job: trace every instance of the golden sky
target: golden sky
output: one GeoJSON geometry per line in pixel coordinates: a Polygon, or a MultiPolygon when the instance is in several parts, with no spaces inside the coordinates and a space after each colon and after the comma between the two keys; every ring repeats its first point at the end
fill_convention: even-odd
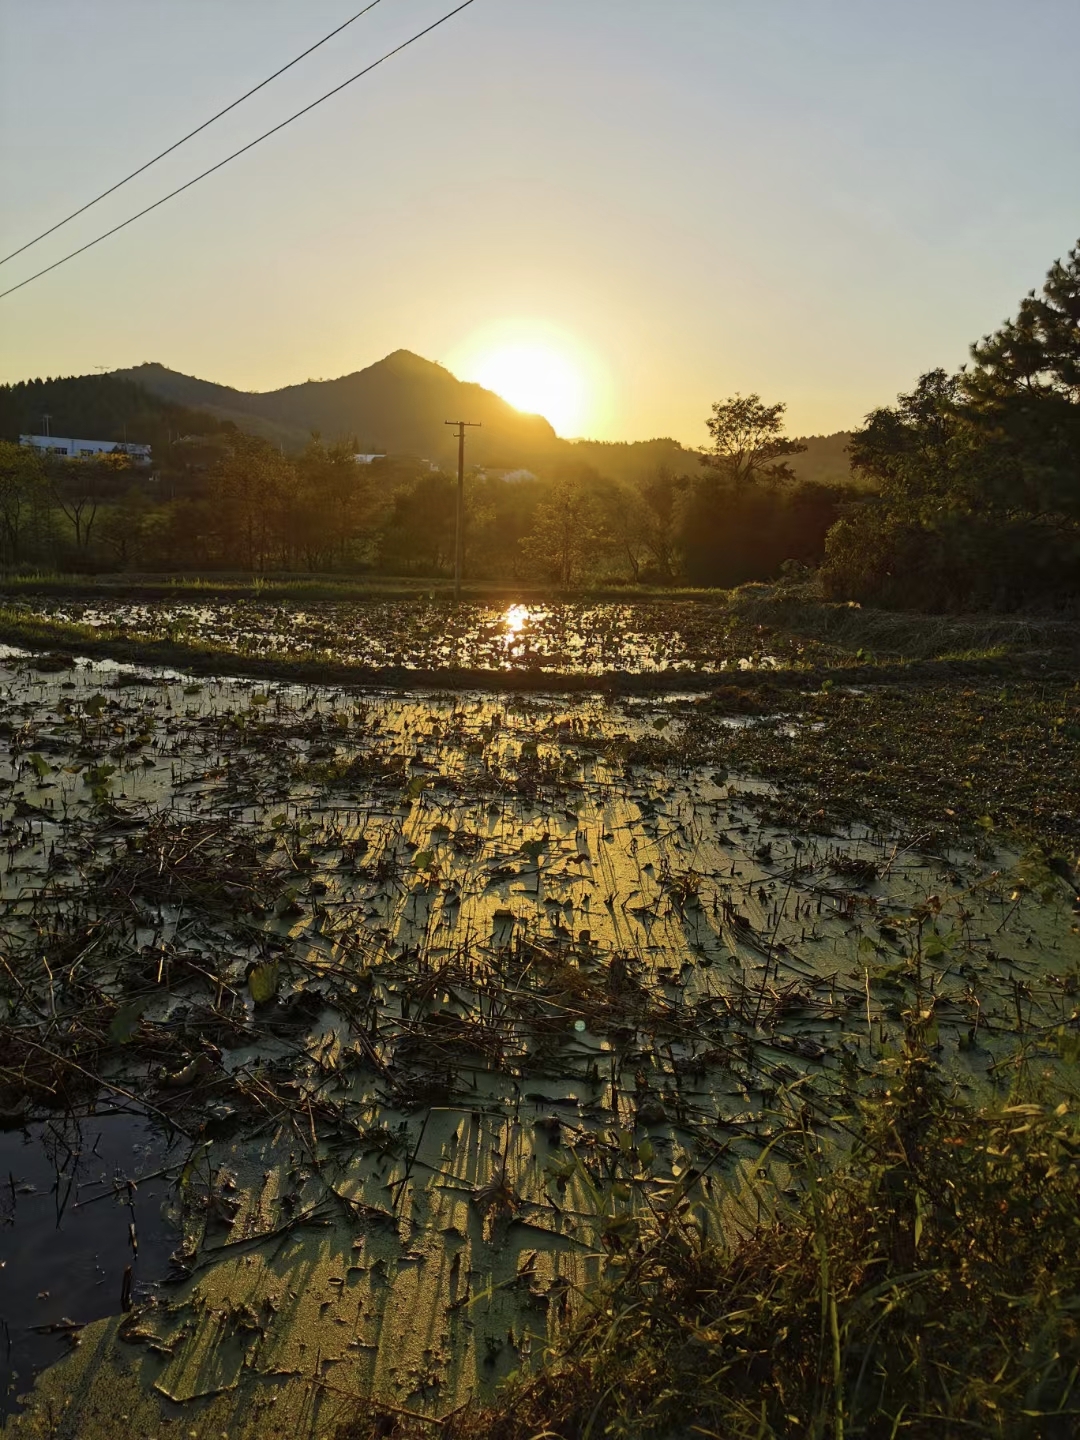
{"type": "MultiPolygon", "coordinates": [[[[969,341],[1001,321],[1076,237],[1080,99],[1072,68],[1080,43],[1080,7],[1072,0],[909,0],[904,6],[825,0],[480,0],[458,18],[226,169],[57,272],[0,302],[0,380],[128,366],[146,360],[250,390],[349,373],[403,346],[543,411],[562,433],[631,440],[665,433],[697,445],[711,402],[740,389],[787,402],[796,434],[847,428],[932,366],[960,364],[969,341]]],[[[0,175],[4,253],[98,192],[347,18],[359,0],[5,0],[0,9],[0,175]]],[[[321,93],[449,8],[449,0],[384,0],[373,12],[131,185],[0,271],[10,285],[138,209],[321,93]]]]}

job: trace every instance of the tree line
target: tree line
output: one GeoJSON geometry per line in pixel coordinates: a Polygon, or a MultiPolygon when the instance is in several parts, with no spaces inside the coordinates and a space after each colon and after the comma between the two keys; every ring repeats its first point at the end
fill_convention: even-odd
{"type": "MultiPolygon", "coordinates": [[[[288,456],[270,443],[227,426],[216,433],[162,439],[152,479],[119,455],[75,459],[49,456],[0,440],[0,562],[9,567],[43,566],[79,570],[381,573],[440,578],[452,572],[456,479],[422,460],[388,457],[358,465],[354,440],[327,443],[316,433],[300,455],[288,456]]],[[[465,477],[465,566],[468,579],[541,583],[569,589],[592,583],[728,585],[775,576],[786,561],[814,564],[823,557],[825,535],[853,493],[848,486],[799,481],[781,459],[801,447],[781,437],[783,406],[766,407],[756,396],[717,404],[709,423],[712,443],[695,475],[660,464],[615,479],[577,458],[555,461],[544,474],[508,479],[479,470],[465,477]]]]}

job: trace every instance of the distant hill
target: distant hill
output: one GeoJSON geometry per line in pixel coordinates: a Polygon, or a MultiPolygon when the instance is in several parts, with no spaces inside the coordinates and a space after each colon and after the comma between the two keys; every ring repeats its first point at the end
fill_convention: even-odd
{"type": "Polygon", "coordinates": [[[804,453],[789,457],[789,463],[800,480],[830,485],[835,484],[862,484],[852,472],[847,449],[852,437],[851,432],[840,431],[829,435],[799,436],[799,442],[807,447],[804,453]]]}
{"type": "Polygon", "coordinates": [[[610,442],[590,440],[564,441],[561,459],[590,466],[609,479],[632,482],[648,479],[664,468],[676,475],[693,474],[699,470],[699,455],[669,437],[633,442],[610,442]]]}
{"type": "MultiPolygon", "coordinates": [[[[564,442],[572,457],[614,479],[633,480],[648,477],[663,467],[678,475],[694,475],[700,473],[700,452],[684,446],[671,438],[635,442],[616,442],[582,441],[564,442]]],[[[847,449],[851,436],[849,432],[838,432],[832,435],[800,437],[798,442],[806,446],[805,452],[787,458],[799,480],[829,485],[859,483],[852,474],[847,449]]]]}
{"type": "Polygon", "coordinates": [[[21,433],[42,433],[45,414],[52,435],[97,440],[126,440],[150,444],[159,455],[172,437],[180,434],[230,432],[235,428],[221,417],[210,415],[150,393],[139,385],[113,374],[28,380],[0,386],[0,438],[16,441],[21,433]]]}
{"type": "MultiPolygon", "coordinates": [[[[482,428],[468,432],[468,461],[493,468],[530,468],[542,473],[571,464],[587,465],[613,480],[632,481],[648,478],[663,466],[678,475],[698,473],[699,453],[668,437],[628,443],[560,439],[546,418],[521,413],[489,389],[456,378],[443,367],[402,349],[365,369],[334,380],[310,381],[269,392],[246,392],[147,363],[106,375],[36,380],[0,387],[0,437],[13,438],[25,430],[40,431],[42,413],[49,412],[52,432],[101,439],[130,438],[160,447],[178,433],[229,432],[233,427],[259,436],[292,453],[303,449],[315,429],[329,442],[354,436],[362,452],[384,451],[428,457],[451,469],[456,461],[455,440],[443,421],[461,418],[481,422],[482,428]]],[[[835,435],[803,437],[807,450],[791,459],[799,479],[828,484],[852,482],[846,447],[851,435],[840,431],[835,435]]]]}
{"type": "Polygon", "coordinates": [[[446,420],[463,419],[480,422],[482,429],[469,433],[469,460],[490,466],[539,463],[560,445],[554,430],[543,417],[521,413],[489,389],[456,379],[447,369],[402,349],[365,369],[334,380],[309,381],[268,392],[246,392],[187,376],[152,362],[113,374],[138,384],[163,399],[202,410],[298,451],[314,429],[328,442],[355,436],[361,451],[414,454],[449,463],[457,451],[446,420]]]}

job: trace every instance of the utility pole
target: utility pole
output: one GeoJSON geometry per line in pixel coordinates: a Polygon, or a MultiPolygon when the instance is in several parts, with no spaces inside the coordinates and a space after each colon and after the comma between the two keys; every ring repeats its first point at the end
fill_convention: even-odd
{"type": "Polygon", "coordinates": [[[455,543],[454,600],[460,601],[463,562],[464,534],[464,474],[465,430],[469,428],[483,428],[479,422],[460,421],[444,421],[445,425],[456,425],[458,432],[458,456],[455,543]]]}

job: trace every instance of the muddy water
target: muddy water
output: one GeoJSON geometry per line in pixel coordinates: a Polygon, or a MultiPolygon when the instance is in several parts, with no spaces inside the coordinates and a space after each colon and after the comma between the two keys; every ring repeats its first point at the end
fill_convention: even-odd
{"type": "MultiPolygon", "coordinates": [[[[103,1078],[76,1096],[92,1125],[120,1086],[186,1131],[198,1149],[175,1198],[178,1282],[138,1304],[123,1321],[89,1326],[75,1355],[42,1377],[41,1405],[85,1382],[150,1435],[177,1405],[229,1434],[315,1434],[360,1396],[440,1415],[537,1355],[579,1286],[621,1254],[641,1209],[684,1189],[706,1225],[723,1224],[767,1143],[781,1172],[792,1102],[828,1108],[870,1079],[913,1005],[933,1013],[944,1066],[973,1095],[1008,1088],[1018,1040],[1046,1067],[1072,1010],[1068,979],[1080,962],[1068,905],[1014,884],[1018,857],[998,848],[928,853],[898,831],[807,834],[770,822],[771,786],[723,772],[684,741],[689,700],[655,704],[378,693],[157,676],[87,665],[49,674],[13,660],[0,677],[3,925],[14,981],[0,981],[12,1051],[22,1033],[61,1056],[58,1073],[27,1071],[40,1083],[69,1085],[66,1043],[103,1078]]],[[[17,1218],[64,1318],[80,1294],[47,1259],[50,1218],[44,1209],[17,1218]]],[[[11,1088],[1,1103],[43,1129],[33,1091],[11,1088]]],[[[110,1310],[124,1244],[102,1262],[104,1313],[110,1310]]],[[[86,1274],[97,1251],[89,1235],[76,1244],[86,1274]]]]}
{"type": "Polygon", "coordinates": [[[63,1356],[78,1340],[81,1326],[146,1300],[168,1269],[168,1257],[179,1235],[168,1215],[172,1186],[166,1171],[175,1147],[142,1116],[118,1113],[73,1120],[60,1115],[0,1133],[0,1416],[16,1410],[18,1393],[28,1389],[35,1373],[63,1356]]]}

